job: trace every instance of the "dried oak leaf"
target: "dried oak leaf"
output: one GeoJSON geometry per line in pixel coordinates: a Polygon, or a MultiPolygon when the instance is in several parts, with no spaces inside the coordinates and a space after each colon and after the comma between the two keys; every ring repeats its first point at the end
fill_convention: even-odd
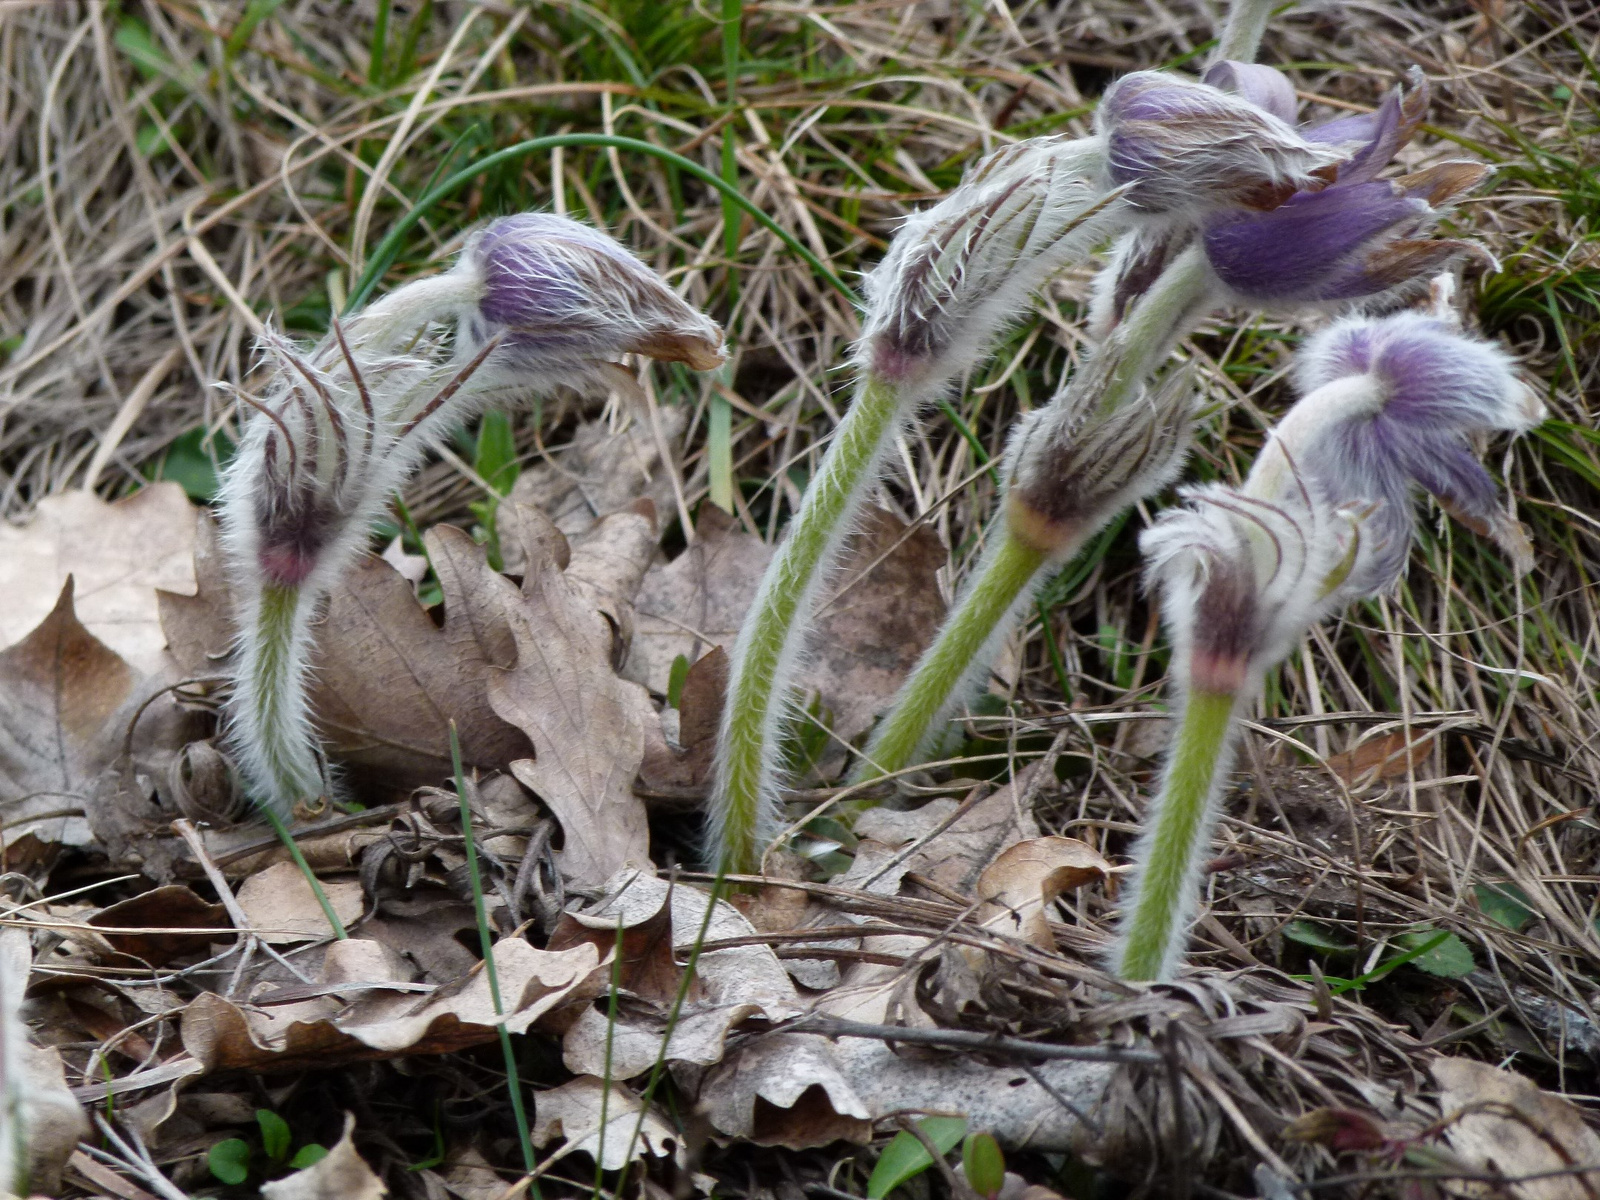
{"type": "Polygon", "coordinates": [[[208,1071],[238,1068],[279,1071],[325,1068],[347,1062],[409,1054],[448,1053],[495,1039],[498,1025],[520,1034],[557,1006],[588,1001],[604,991],[607,976],[595,947],[586,944],[559,952],[539,950],[521,938],[502,938],[492,949],[506,1016],[497,1018],[486,972],[479,966],[453,982],[432,988],[412,982],[409,969],[394,951],[371,939],[351,938],[328,946],[318,987],[255,997],[250,1004],[236,1004],[214,993],[203,993],[185,1008],[179,1030],[185,1051],[208,1071]]]}
{"type": "MultiPolygon", "coordinates": [[[[334,932],[303,873],[292,862],[278,862],[248,876],[237,892],[239,906],[260,938],[270,944],[286,944],[330,937],[334,932]]],[[[363,913],[362,885],[353,881],[338,882],[323,880],[322,885],[329,902],[345,925],[353,924],[363,913]]]]}
{"type": "Polygon", "coordinates": [[[51,613],[68,577],[75,579],[78,616],[90,633],[144,675],[160,671],[166,639],[160,621],[156,589],[192,595],[196,586],[193,558],[196,539],[197,510],[177,483],[150,484],[128,497],[111,504],[90,493],[72,491],[43,498],[26,526],[0,525],[0,592],[7,600],[0,612],[0,646],[15,644],[51,613]]]}
{"type": "Polygon", "coordinates": [[[1050,835],[1022,842],[1003,850],[977,879],[976,892],[982,903],[977,916],[985,925],[1005,934],[1021,937],[1033,945],[1050,951],[1056,948],[1048,917],[1049,906],[1065,891],[1108,879],[1114,868],[1095,848],[1080,840],[1050,835]]]}
{"type": "Polygon", "coordinates": [[[528,753],[527,738],[497,716],[484,694],[490,670],[512,664],[516,654],[506,608],[516,606],[514,586],[488,566],[482,548],[461,530],[440,524],[423,535],[444,596],[442,626],[417,602],[410,584],[384,560],[371,555],[359,561],[333,591],[325,619],[318,625],[312,704],[330,756],[352,770],[380,775],[387,786],[409,786],[435,782],[450,771],[449,722],[456,721],[465,763],[483,770],[500,769],[528,753]]]}
{"type": "MultiPolygon", "coordinates": [[[[660,1058],[665,1022],[685,960],[706,921],[708,895],[700,889],[629,870],[606,882],[601,899],[581,914],[567,913],[551,938],[551,946],[589,944],[608,951],[615,945],[619,923],[623,931],[624,963],[637,1000],[614,1026],[596,1009],[584,1009],[564,1035],[564,1064],[575,1074],[604,1075],[608,1068],[613,1079],[628,1079],[647,1071],[660,1058]]],[[[752,1016],[778,1021],[801,1012],[799,996],[770,946],[752,945],[709,950],[699,955],[695,985],[673,1032],[664,1058],[672,1062],[706,1065],[722,1059],[727,1033],[752,1016]]],[[[706,929],[705,942],[753,936],[755,929],[731,904],[719,900],[706,929]]]]}
{"type": "Polygon", "coordinates": [[[117,758],[141,696],[140,680],[124,659],[89,632],[74,614],[74,581],[70,576],[61,588],[55,608],[26,637],[0,652],[0,808],[10,841],[25,832],[69,845],[86,845],[91,835],[82,813],[97,776],[117,758]]]}
{"type": "Polygon", "coordinates": [[[387,1188],[355,1150],[352,1139],[355,1122],[353,1114],[347,1113],[342,1138],[321,1160],[280,1180],[264,1183],[259,1190],[263,1200],[378,1200],[387,1194],[387,1188]]]}
{"type": "MultiPolygon", "coordinates": [[[[587,421],[578,426],[570,443],[562,451],[547,453],[542,460],[523,471],[513,486],[510,500],[544,512],[561,532],[571,537],[585,531],[604,515],[626,508],[642,495],[652,500],[658,512],[675,512],[676,501],[669,467],[663,463],[652,418],[640,414],[616,432],[605,419],[587,421]]],[[[662,438],[672,453],[688,421],[688,409],[666,407],[657,409],[662,438]]]]}
{"type": "Polygon", "coordinates": [[[556,1159],[575,1152],[597,1159],[604,1170],[619,1170],[629,1163],[628,1149],[633,1146],[634,1156],[671,1157],[682,1164],[684,1160],[684,1144],[673,1128],[653,1106],[641,1117],[642,1107],[638,1097],[625,1088],[586,1074],[538,1095],[535,1126],[530,1133],[535,1144],[541,1147],[558,1138],[566,1141],[556,1159]]]}
{"type": "MultiPolygon", "coordinates": [[[[510,764],[515,778],[539,796],[561,823],[565,841],[559,856],[562,873],[579,886],[601,884],[623,867],[648,863],[648,832],[645,810],[632,788],[645,752],[646,728],[659,719],[643,687],[618,677],[613,667],[615,625],[596,608],[593,585],[580,578],[569,579],[545,547],[530,544],[520,602],[503,605],[515,647],[515,666],[489,671],[487,695],[495,714],[524,733],[535,753],[510,764]]],[[[515,588],[500,576],[485,586],[515,596],[515,588]]],[[[582,569],[581,546],[574,546],[569,571],[582,569]]]]}
{"type": "Polygon", "coordinates": [[[155,888],[107,907],[87,919],[87,924],[101,930],[107,942],[117,951],[152,966],[163,965],[183,956],[205,950],[219,935],[194,930],[226,930],[231,927],[224,906],[206,901],[186,886],[174,884],[155,888]],[[175,932],[159,932],[169,928],[175,932]]]}
{"type": "Polygon", "coordinates": [[[1542,1090],[1522,1075],[1473,1060],[1441,1057],[1430,1062],[1429,1069],[1440,1090],[1440,1108],[1446,1117],[1455,1116],[1444,1131],[1451,1148],[1476,1169],[1505,1178],[1505,1184],[1478,1187],[1469,1194],[1508,1196],[1518,1200],[1590,1200],[1600,1192],[1600,1169],[1573,1172],[1572,1168],[1600,1165],[1600,1139],[1570,1102],[1542,1090]]]}

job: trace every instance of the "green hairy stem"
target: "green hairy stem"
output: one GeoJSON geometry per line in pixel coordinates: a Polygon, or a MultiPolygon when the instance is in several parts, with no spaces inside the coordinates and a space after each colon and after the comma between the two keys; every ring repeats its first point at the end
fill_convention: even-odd
{"type": "Polygon", "coordinates": [[[297,663],[297,623],[302,594],[298,587],[269,585],[262,589],[256,633],[256,653],[252,683],[259,703],[252,722],[259,731],[260,767],[267,777],[257,781],[273,798],[292,804],[295,799],[313,798],[321,792],[321,771],[305,740],[303,722],[289,707],[300,694],[297,663]]]}
{"type": "MultiPolygon", "coordinates": [[[[1039,587],[1046,572],[1066,562],[1117,513],[1108,511],[1087,515],[1070,544],[1046,556],[1019,538],[1003,520],[998,526],[999,547],[981,561],[956,610],[947,619],[933,644],[919,661],[867,749],[858,778],[871,778],[905,769],[938,734],[937,725],[950,711],[981,652],[991,644],[1001,623],[1018,612],[1016,601],[1039,587]]],[[[1097,354],[1121,354],[1096,405],[1098,415],[1108,414],[1138,395],[1146,378],[1169,356],[1173,345],[1202,315],[1209,272],[1203,250],[1193,245],[1175,259],[1150,290],[1134,305],[1117,336],[1098,349],[1097,354]]]]}
{"type": "Polygon", "coordinates": [[[954,693],[989,638],[1040,573],[1047,553],[1012,536],[1002,521],[994,549],[983,559],[983,567],[941,630],[939,638],[919,662],[913,680],[872,738],[855,775],[857,783],[897,771],[911,764],[926,742],[941,732],[937,725],[948,697],[954,693]]]}
{"type": "Polygon", "coordinates": [[[1229,693],[1195,692],[1188,697],[1155,810],[1154,825],[1146,833],[1133,911],[1124,928],[1115,959],[1118,977],[1132,981],[1158,981],[1168,976],[1180,953],[1185,932],[1182,917],[1192,906],[1196,889],[1196,871],[1208,839],[1219,763],[1229,741],[1236,697],[1229,693]]]}
{"type": "Polygon", "coordinates": [[[793,664],[801,648],[816,587],[835,557],[876,471],[875,466],[909,408],[896,386],[869,375],[838,429],[784,541],[768,570],[735,647],[718,757],[718,774],[712,797],[711,847],[724,871],[749,874],[759,867],[762,843],[776,803],[777,745],[793,664]]]}

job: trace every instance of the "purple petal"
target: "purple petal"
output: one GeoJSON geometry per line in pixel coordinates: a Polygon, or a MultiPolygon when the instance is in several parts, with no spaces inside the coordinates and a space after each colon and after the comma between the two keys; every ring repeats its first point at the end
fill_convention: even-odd
{"type": "Polygon", "coordinates": [[[1204,83],[1237,95],[1291,125],[1295,123],[1298,107],[1298,101],[1292,84],[1282,72],[1266,65],[1228,60],[1211,65],[1202,77],[1204,83]]]}
{"type": "Polygon", "coordinates": [[[1426,81],[1418,71],[1412,75],[1413,89],[1404,93],[1398,88],[1389,94],[1375,112],[1346,117],[1302,128],[1302,135],[1312,143],[1357,145],[1361,147],[1339,173],[1339,184],[1363,183],[1374,178],[1413,134],[1426,110],[1429,94],[1426,81]]]}
{"type": "Polygon", "coordinates": [[[1391,182],[1377,181],[1297,194],[1279,208],[1268,212],[1231,214],[1209,222],[1203,239],[1212,269],[1223,283],[1247,299],[1267,301],[1310,301],[1342,298],[1329,292],[1348,289],[1361,269],[1357,256],[1375,247],[1379,239],[1403,223],[1418,223],[1432,212],[1424,201],[1409,197],[1391,182]],[[1346,270],[1357,259],[1354,274],[1346,270]]]}

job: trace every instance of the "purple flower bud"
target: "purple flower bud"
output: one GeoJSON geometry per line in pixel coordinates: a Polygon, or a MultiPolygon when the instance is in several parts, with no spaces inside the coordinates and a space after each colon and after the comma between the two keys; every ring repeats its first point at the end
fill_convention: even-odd
{"type": "Polygon", "coordinates": [[[1412,137],[1426,112],[1429,100],[1429,89],[1420,69],[1412,67],[1408,76],[1411,87],[1408,92],[1398,88],[1389,94],[1376,112],[1344,117],[1302,128],[1301,133],[1312,143],[1340,145],[1357,145],[1361,148],[1339,169],[1338,182],[1342,184],[1362,183],[1372,179],[1412,137]]]}
{"type": "Polygon", "coordinates": [[[1438,216],[1437,206],[1478,183],[1488,172],[1481,164],[1454,161],[1396,181],[1341,182],[1316,193],[1299,193],[1271,212],[1226,214],[1211,219],[1202,238],[1213,273],[1229,290],[1247,303],[1266,304],[1344,301],[1389,292],[1432,274],[1453,258],[1474,248],[1470,242],[1416,239],[1438,216]]]}
{"type": "Polygon", "coordinates": [[[694,370],[712,370],[725,360],[721,331],[714,323],[675,294],[657,274],[609,236],[566,217],[545,213],[527,213],[494,220],[469,243],[457,271],[468,273],[478,284],[477,305],[471,316],[471,339],[478,343],[500,330],[508,331],[505,350],[538,358],[544,368],[568,359],[575,365],[611,361],[625,353],[638,353],[663,361],[685,362],[694,370]]]}
{"type": "MultiPolygon", "coordinates": [[[[1122,76],[1107,91],[1096,113],[1096,128],[1106,140],[1109,178],[1116,184],[1128,186],[1128,201],[1148,213],[1198,213],[1235,207],[1269,211],[1297,192],[1325,186],[1333,177],[1331,168],[1345,156],[1341,148],[1313,144],[1299,134],[1284,118],[1244,97],[1175,74],[1145,71],[1122,76]]],[[[1280,94],[1270,101],[1281,109],[1280,94]]]]}

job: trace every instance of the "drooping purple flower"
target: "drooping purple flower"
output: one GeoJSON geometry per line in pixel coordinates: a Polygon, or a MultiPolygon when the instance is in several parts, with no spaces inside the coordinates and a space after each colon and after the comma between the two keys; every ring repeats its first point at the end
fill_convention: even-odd
{"type": "Polygon", "coordinates": [[[1348,586],[1363,594],[1385,588],[1403,569],[1415,521],[1413,495],[1418,488],[1433,495],[1445,510],[1476,532],[1495,538],[1521,571],[1531,566],[1531,551],[1521,527],[1502,507],[1499,489],[1474,450],[1473,440],[1494,432],[1524,432],[1544,418],[1544,407],[1517,377],[1511,360],[1498,347],[1463,335],[1450,320],[1418,312],[1404,312],[1380,319],[1354,318],[1339,321],[1310,341],[1301,353],[1298,375],[1304,397],[1283,421],[1252,472],[1253,477],[1292,472],[1333,504],[1371,503],[1378,506],[1365,524],[1371,551],[1348,586]]]}
{"type": "MultiPolygon", "coordinates": [[[[1254,304],[1337,303],[1394,291],[1435,273],[1451,260],[1475,248],[1470,242],[1419,238],[1435,222],[1443,205],[1482,181],[1488,168],[1472,162],[1450,162],[1389,182],[1376,177],[1414,133],[1427,107],[1428,91],[1420,72],[1413,71],[1411,90],[1394,90],[1376,111],[1301,128],[1300,133],[1309,143],[1346,149],[1330,186],[1296,192],[1270,211],[1217,213],[1206,219],[1201,237],[1216,278],[1239,299],[1254,304]]],[[[1219,63],[1207,72],[1207,80],[1281,112],[1286,105],[1285,88],[1271,78],[1278,73],[1257,64],[1219,63]]]]}

